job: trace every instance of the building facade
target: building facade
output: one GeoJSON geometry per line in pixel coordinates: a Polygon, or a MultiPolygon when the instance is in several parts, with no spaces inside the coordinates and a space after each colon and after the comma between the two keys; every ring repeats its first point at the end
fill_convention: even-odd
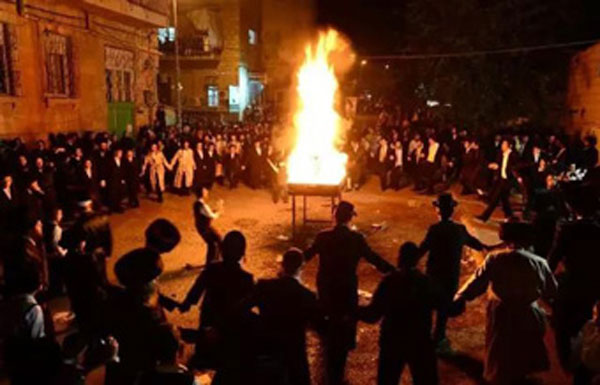
{"type": "MultiPolygon", "coordinates": [[[[178,0],[178,18],[181,102],[185,120],[194,121],[194,115],[216,114],[228,119],[240,119],[245,109],[255,103],[282,100],[292,84],[291,79],[298,63],[298,59],[303,56],[303,45],[306,41],[308,27],[314,23],[311,1],[307,0],[178,0]]],[[[162,55],[160,64],[159,95],[161,103],[173,107],[177,107],[177,97],[175,45],[175,29],[162,29],[159,38],[162,55]]]]}
{"type": "Polygon", "coordinates": [[[569,86],[567,98],[567,105],[569,109],[569,114],[567,124],[568,129],[571,133],[584,135],[593,134],[600,138],[600,44],[597,44],[581,52],[574,56],[571,62],[570,71],[569,86]]]}
{"type": "Polygon", "coordinates": [[[181,102],[185,118],[193,120],[194,115],[213,113],[231,117],[240,116],[242,112],[251,102],[259,97],[264,81],[264,73],[260,55],[261,49],[260,34],[261,30],[260,0],[177,0],[179,36],[175,39],[175,28],[162,29],[159,33],[160,49],[163,54],[160,63],[159,89],[161,103],[173,107],[177,106],[177,98],[175,40],[179,46],[181,102]]]}
{"type": "Polygon", "coordinates": [[[53,132],[69,132],[85,130],[100,130],[123,131],[128,124],[139,126],[152,122],[157,102],[156,78],[158,73],[159,58],[157,29],[168,25],[169,0],[20,0],[14,1],[0,0],[0,137],[42,137],[53,132]]]}

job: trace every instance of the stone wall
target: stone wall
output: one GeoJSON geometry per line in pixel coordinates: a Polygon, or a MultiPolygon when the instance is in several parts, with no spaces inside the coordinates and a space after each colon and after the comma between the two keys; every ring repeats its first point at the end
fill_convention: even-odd
{"type": "Polygon", "coordinates": [[[133,85],[136,126],[147,124],[152,117],[156,98],[156,77],[158,70],[158,57],[156,33],[153,26],[140,27],[134,24],[114,21],[110,14],[97,13],[54,1],[27,0],[24,15],[18,15],[14,4],[0,1],[0,21],[11,27],[16,43],[13,54],[17,59],[12,72],[18,79],[18,88],[10,95],[0,95],[0,137],[12,137],[17,135],[30,138],[43,137],[52,132],[91,130],[103,130],[107,128],[108,109],[105,73],[105,46],[129,50],[134,53],[135,71],[133,85]],[[46,75],[46,57],[44,47],[44,37],[50,33],[56,33],[70,38],[71,53],[70,58],[74,84],[71,95],[67,97],[52,97],[47,94],[46,75]]]}
{"type": "Polygon", "coordinates": [[[571,62],[568,97],[567,102],[570,111],[570,115],[568,121],[568,128],[571,133],[580,133],[584,135],[592,133],[600,138],[600,44],[597,44],[576,55],[571,62]]]}

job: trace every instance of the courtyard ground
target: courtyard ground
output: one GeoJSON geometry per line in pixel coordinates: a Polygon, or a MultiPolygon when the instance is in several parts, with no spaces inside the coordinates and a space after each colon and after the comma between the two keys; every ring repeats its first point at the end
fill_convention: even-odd
{"type": "MultiPolygon", "coordinates": [[[[324,225],[311,225],[301,229],[295,242],[286,240],[291,234],[291,204],[274,204],[268,191],[257,191],[242,187],[233,191],[217,186],[211,193],[210,202],[223,200],[225,209],[222,217],[215,221],[215,225],[222,233],[234,229],[242,230],[248,240],[248,249],[244,265],[257,279],[276,276],[278,270],[278,260],[289,246],[306,247],[324,225]]],[[[193,197],[167,195],[163,205],[143,199],[141,208],[111,217],[115,241],[114,257],[110,261],[109,271],[121,255],[136,247],[142,246],[144,229],[152,220],[162,217],[173,221],[182,232],[182,243],[165,257],[165,273],[160,281],[161,292],[182,301],[198,272],[184,268],[186,264],[199,265],[204,263],[205,245],[195,231],[192,213],[193,197]]],[[[372,180],[358,192],[344,193],[344,199],[354,203],[359,214],[353,224],[366,235],[370,245],[390,262],[394,262],[399,245],[408,240],[420,242],[424,236],[428,226],[437,220],[431,203],[434,197],[417,195],[409,190],[380,192],[376,180],[372,180]]],[[[457,353],[454,358],[439,361],[441,384],[469,385],[482,383],[486,298],[481,298],[469,304],[465,314],[449,322],[449,336],[457,353]]],[[[378,326],[359,324],[358,348],[351,354],[347,370],[348,378],[353,385],[374,384],[376,379],[378,326]]],[[[484,204],[471,197],[464,199],[457,196],[460,202],[455,219],[464,223],[472,233],[486,243],[496,243],[498,224],[492,221],[489,225],[480,225],[471,219],[483,209],[484,204]]],[[[363,263],[359,266],[360,288],[365,294],[363,301],[373,292],[381,278],[380,274],[368,264],[363,263]]],[[[558,366],[550,332],[547,339],[552,358],[552,370],[539,376],[544,384],[553,385],[565,384],[569,382],[558,366]]],[[[174,312],[169,315],[170,321],[179,327],[196,327],[198,320],[198,306],[185,314],[174,312]]],[[[328,199],[310,197],[308,215],[312,218],[330,218],[328,199]]],[[[311,335],[309,339],[309,355],[315,383],[319,383],[318,339],[311,335]]],[[[466,280],[484,256],[477,253],[469,253],[464,257],[462,280],[466,280]]],[[[314,291],[317,261],[313,260],[306,266],[302,280],[314,291]]],[[[410,384],[409,375],[405,373],[402,384],[410,384]]]]}

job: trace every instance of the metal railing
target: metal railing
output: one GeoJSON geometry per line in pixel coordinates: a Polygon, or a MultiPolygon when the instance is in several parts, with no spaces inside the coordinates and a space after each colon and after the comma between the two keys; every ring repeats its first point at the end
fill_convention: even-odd
{"type": "MultiPolygon", "coordinates": [[[[213,56],[220,53],[221,49],[210,45],[206,37],[201,36],[199,37],[189,37],[191,38],[184,37],[179,40],[179,55],[183,57],[198,57],[213,56]]],[[[175,54],[175,42],[171,41],[164,42],[159,42],[159,50],[166,54],[171,55],[175,54]]]]}

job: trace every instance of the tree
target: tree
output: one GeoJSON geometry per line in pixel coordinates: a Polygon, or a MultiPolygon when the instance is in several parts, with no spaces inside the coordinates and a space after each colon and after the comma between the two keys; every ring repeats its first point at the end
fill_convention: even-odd
{"type": "Polygon", "coordinates": [[[476,52],[516,47],[558,43],[578,38],[590,38],[582,35],[581,22],[585,19],[583,4],[569,0],[506,0],[499,2],[479,0],[406,0],[404,19],[404,34],[398,48],[404,54],[475,53],[459,57],[431,58],[403,61],[401,67],[405,74],[402,78],[400,92],[407,98],[420,98],[414,91],[420,88],[428,97],[453,105],[450,110],[451,118],[478,127],[482,125],[491,126],[519,117],[527,117],[538,123],[556,123],[564,104],[564,97],[568,76],[569,61],[576,48],[484,55],[476,52]]]}

